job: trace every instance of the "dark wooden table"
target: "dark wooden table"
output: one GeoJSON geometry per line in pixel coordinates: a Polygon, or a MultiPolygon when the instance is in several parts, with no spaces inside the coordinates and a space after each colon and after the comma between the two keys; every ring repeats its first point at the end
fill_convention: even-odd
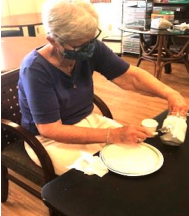
{"type": "Polygon", "coordinates": [[[169,74],[171,71],[171,63],[175,63],[182,62],[185,64],[187,72],[189,73],[189,61],[188,57],[189,51],[189,34],[184,32],[185,31],[171,30],[161,30],[151,29],[147,30],[143,29],[137,29],[127,28],[121,27],[120,30],[124,32],[129,32],[135,34],[139,34],[140,40],[140,53],[139,60],[137,64],[137,66],[139,66],[142,60],[146,60],[150,61],[154,63],[154,76],[159,79],[161,78],[162,70],[164,66],[169,74]],[[155,43],[153,45],[149,45],[147,40],[146,39],[147,35],[149,37],[156,37],[155,43]],[[183,44],[178,50],[178,47],[176,43],[175,45],[175,40],[176,36],[183,44]],[[170,45],[171,41],[176,49],[170,49],[170,45]]]}
{"type": "MultiPolygon", "coordinates": [[[[74,216],[187,216],[189,213],[189,130],[188,128],[185,143],[180,146],[181,147],[169,146],[162,143],[159,137],[157,137],[146,140],[146,142],[151,144],[161,151],[164,157],[164,164],[159,170],[149,175],[138,177],[130,177],[120,175],[110,172],[101,178],[95,175],[91,176],[86,175],[79,171],[73,169],[45,185],[42,190],[42,196],[46,205],[61,215],[74,216]]],[[[166,111],[155,118],[159,123],[160,127],[166,115],[166,111]]],[[[187,123],[189,123],[189,119],[188,117],[187,123]]]]}
{"type": "Polygon", "coordinates": [[[15,69],[20,67],[20,64],[25,55],[34,49],[43,45],[47,43],[47,41],[45,38],[45,36],[41,36],[39,37],[2,37],[1,40],[1,73],[7,71],[15,69]]]}
{"type": "Polygon", "coordinates": [[[23,27],[27,27],[28,28],[28,32],[29,36],[36,36],[35,31],[35,26],[38,25],[42,25],[42,20],[41,13],[30,13],[26,14],[22,14],[12,15],[6,17],[2,17],[1,20],[1,27],[4,28],[19,27],[21,30],[23,27]]]}

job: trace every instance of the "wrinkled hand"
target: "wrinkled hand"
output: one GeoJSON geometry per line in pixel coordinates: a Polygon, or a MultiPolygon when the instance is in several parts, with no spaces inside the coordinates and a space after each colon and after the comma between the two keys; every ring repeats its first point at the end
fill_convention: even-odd
{"type": "Polygon", "coordinates": [[[143,141],[148,137],[151,136],[151,133],[145,128],[141,126],[132,125],[129,125],[118,128],[112,129],[110,135],[110,139],[109,139],[111,143],[131,144],[134,144],[139,143],[143,141]]]}
{"type": "Polygon", "coordinates": [[[167,100],[168,100],[168,108],[170,112],[173,112],[178,113],[183,116],[186,116],[187,112],[188,112],[189,106],[184,98],[178,93],[174,94],[173,94],[169,96],[167,100]]]}

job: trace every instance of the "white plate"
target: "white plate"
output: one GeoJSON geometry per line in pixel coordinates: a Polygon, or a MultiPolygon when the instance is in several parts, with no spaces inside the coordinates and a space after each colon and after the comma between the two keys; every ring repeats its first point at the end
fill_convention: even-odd
{"type": "Polygon", "coordinates": [[[154,172],[161,168],[162,164],[163,166],[164,159],[162,154],[159,150],[152,146],[146,143],[142,143],[140,144],[134,145],[112,144],[105,146],[102,150],[101,149],[100,156],[102,160],[109,170],[118,174],[119,174],[127,176],[141,176],[149,174],[154,172]]]}

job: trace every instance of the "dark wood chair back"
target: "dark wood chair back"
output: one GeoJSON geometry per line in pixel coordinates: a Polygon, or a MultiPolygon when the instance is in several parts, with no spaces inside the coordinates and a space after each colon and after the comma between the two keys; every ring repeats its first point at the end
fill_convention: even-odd
{"type": "MultiPolygon", "coordinates": [[[[1,74],[1,122],[2,134],[1,169],[2,174],[1,177],[1,201],[4,202],[8,199],[9,183],[9,179],[37,197],[41,199],[41,193],[23,180],[15,176],[12,171],[24,177],[28,180],[40,186],[41,187],[58,176],[55,174],[51,159],[45,149],[35,136],[21,126],[21,115],[20,108],[18,102],[18,89],[19,69],[7,72],[1,74]],[[41,164],[41,167],[37,166],[30,158],[27,153],[24,146],[24,142],[27,142],[36,154],[41,164]]],[[[104,116],[111,118],[113,117],[108,107],[98,96],[94,95],[94,102],[104,116]]],[[[53,213],[50,209],[50,215],[53,215],[53,213]]]]}
{"type": "MultiPolygon", "coordinates": [[[[4,119],[8,119],[20,125],[21,123],[21,114],[18,102],[18,89],[17,84],[19,75],[19,71],[17,70],[15,70],[11,72],[3,73],[1,76],[1,118],[4,119]]],[[[19,139],[18,136],[17,136],[4,128],[2,131],[2,144],[6,144],[5,145],[13,142],[19,139]]]]}

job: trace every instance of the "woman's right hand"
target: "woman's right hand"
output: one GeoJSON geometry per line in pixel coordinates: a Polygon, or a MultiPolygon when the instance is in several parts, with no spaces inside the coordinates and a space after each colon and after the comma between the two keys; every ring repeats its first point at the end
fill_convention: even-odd
{"type": "Polygon", "coordinates": [[[128,125],[126,126],[121,127],[117,128],[114,128],[110,129],[109,142],[112,143],[133,144],[140,143],[144,141],[147,137],[151,136],[151,133],[145,128],[141,126],[133,125],[128,125]]]}

